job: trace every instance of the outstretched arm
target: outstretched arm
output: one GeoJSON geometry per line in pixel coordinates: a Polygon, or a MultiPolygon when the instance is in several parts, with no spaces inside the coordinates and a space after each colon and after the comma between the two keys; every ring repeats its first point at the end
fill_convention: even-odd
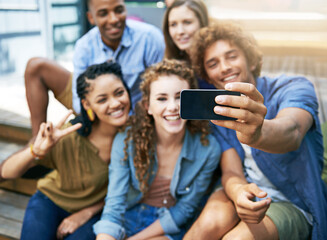
{"type": "MultiPolygon", "coordinates": [[[[28,146],[25,147],[21,150],[15,153],[3,162],[1,169],[1,176],[5,179],[13,179],[19,177],[25,173],[29,168],[35,165],[34,160],[36,155],[41,158],[64,136],[76,130],[81,127],[80,123],[74,125],[68,128],[61,130],[60,128],[65,122],[67,118],[71,115],[72,111],[69,111],[65,117],[54,127],[50,122],[41,124],[39,131],[32,147],[28,146]]],[[[39,160],[42,161],[42,159],[39,160]]]]}
{"type": "Polygon", "coordinates": [[[216,97],[216,103],[219,104],[235,107],[235,108],[216,106],[214,110],[216,114],[237,118],[237,121],[211,121],[216,125],[232,129],[234,129],[240,142],[261,150],[272,153],[284,153],[295,150],[299,147],[307,131],[309,130],[313,123],[313,119],[310,113],[300,108],[286,108],[280,111],[274,119],[269,120],[264,118],[267,112],[263,97],[259,92],[254,85],[247,83],[230,83],[232,84],[226,84],[226,90],[238,91],[245,95],[241,96],[234,96],[222,95],[216,97]]]}

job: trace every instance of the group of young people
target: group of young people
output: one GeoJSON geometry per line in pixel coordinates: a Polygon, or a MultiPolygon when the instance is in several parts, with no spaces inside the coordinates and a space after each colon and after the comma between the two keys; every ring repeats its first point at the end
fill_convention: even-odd
{"type": "Polygon", "coordinates": [[[0,168],[0,179],[11,179],[19,177],[30,168],[38,164],[55,169],[38,181],[37,191],[31,198],[25,212],[21,239],[188,239],[327,239],[327,189],[321,178],[323,163],[323,147],[318,112],[318,104],[313,85],[307,79],[297,76],[261,77],[262,55],[254,38],[237,25],[230,23],[209,21],[207,9],[202,0],[175,0],[167,7],[163,21],[163,36],[160,30],[146,23],[126,19],[127,13],[123,0],[88,0],[88,20],[96,26],[76,42],[73,74],[48,59],[32,58],[27,65],[25,76],[27,100],[30,107],[33,137],[27,146],[4,161],[0,168]],[[242,92],[241,96],[217,96],[214,113],[238,119],[236,121],[224,120],[207,121],[201,120],[185,120],[180,118],[180,94],[182,89],[213,88],[242,92]],[[58,100],[71,110],[56,126],[46,121],[48,90],[52,90],[58,100]],[[77,117],[65,124],[66,119],[73,111],[77,117]]]}

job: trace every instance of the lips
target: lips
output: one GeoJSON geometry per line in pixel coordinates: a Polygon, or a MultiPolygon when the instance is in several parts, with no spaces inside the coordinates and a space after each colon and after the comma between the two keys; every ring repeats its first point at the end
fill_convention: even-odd
{"type": "Polygon", "coordinates": [[[190,38],[188,37],[185,37],[177,39],[177,42],[181,44],[185,44],[189,42],[190,40],[190,38]]]}

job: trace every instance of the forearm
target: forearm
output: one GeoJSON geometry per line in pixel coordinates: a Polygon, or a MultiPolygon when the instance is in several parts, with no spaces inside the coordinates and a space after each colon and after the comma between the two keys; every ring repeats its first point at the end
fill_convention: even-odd
{"type": "Polygon", "coordinates": [[[164,231],[161,225],[159,220],[157,220],[154,222],[149,226],[143,230],[133,236],[127,239],[130,240],[142,240],[147,239],[164,235],[164,231]]]}
{"type": "Polygon", "coordinates": [[[222,173],[222,185],[227,196],[233,201],[235,201],[237,194],[238,189],[242,186],[248,184],[248,183],[245,178],[242,165],[242,162],[235,149],[231,148],[222,153],[220,165],[222,173]]]}
{"type": "Polygon", "coordinates": [[[31,153],[30,149],[27,145],[26,147],[7,158],[2,164],[1,170],[1,174],[2,178],[7,179],[14,179],[19,177],[23,175],[28,169],[34,165],[34,157],[31,153]]]}
{"type": "Polygon", "coordinates": [[[115,240],[115,238],[107,234],[101,233],[102,234],[98,234],[96,238],[96,240],[115,240]]]}
{"type": "Polygon", "coordinates": [[[104,205],[104,201],[98,201],[100,202],[96,203],[95,204],[85,208],[75,213],[76,214],[80,215],[81,217],[85,219],[85,223],[86,222],[102,210],[104,205]]]}
{"type": "Polygon", "coordinates": [[[288,108],[283,110],[279,113],[275,119],[269,120],[265,119],[262,126],[261,133],[260,137],[257,142],[253,144],[249,144],[250,146],[267,152],[274,153],[284,153],[296,150],[300,146],[303,139],[306,133],[312,125],[313,120],[310,114],[304,110],[292,108],[288,108]]]}

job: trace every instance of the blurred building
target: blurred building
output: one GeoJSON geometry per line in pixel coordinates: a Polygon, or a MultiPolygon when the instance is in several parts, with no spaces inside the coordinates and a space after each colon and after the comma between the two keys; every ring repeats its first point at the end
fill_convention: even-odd
{"type": "MultiPolygon", "coordinates": [[[[55,59],[61,62],[67,62],[68,68],[71,68],[71,62],[75,41],[91,28],[86,18],[86,12],[87,8],[84,0],[0,0],[0,77],[9,76],[22,76],[27,60],[34,56],[42,56],[55,59]]],[[[151,23],[161,28],[161,21],[164,11],[164,3],[159,1],[148,1],[126,1],[127,8],[129,16],[151,23]]]]}

